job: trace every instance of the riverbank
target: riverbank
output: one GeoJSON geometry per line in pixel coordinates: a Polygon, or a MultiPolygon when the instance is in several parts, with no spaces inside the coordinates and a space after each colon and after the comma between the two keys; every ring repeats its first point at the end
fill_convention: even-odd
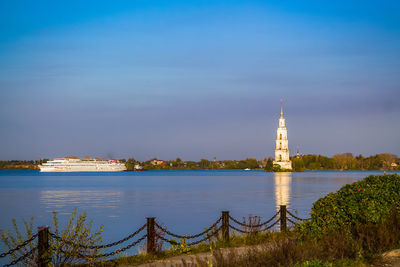
{"type": "MultiPolygon", "coordinates": [[[[223,258],[226,262],[231,255],[244,256],[252,251],[257,251],[262,252],[263,248],[263,245],[258,245],[256,246],[248,246],[232,248],[225,248],[219,249],[213,252],[206,252],[189,255],[185,255],[177,256],[155,261],[142,264],[128,265],[122,264],[118,266],[125,267],[173,267],[202,266],[208,267],[211,264],[206,264],[212,262],[214,266],[218,266],[215,258],[223,258]]],[[[318,261],[318,260],[302,262],[295,265],[297,267],[310,267],[310,266],[327,267],[396,267],[400,266],[400,249],[395,249],[376,255],[373,260],[368,261],[361,259],[341,259],[330,263],[318,261]]]]}

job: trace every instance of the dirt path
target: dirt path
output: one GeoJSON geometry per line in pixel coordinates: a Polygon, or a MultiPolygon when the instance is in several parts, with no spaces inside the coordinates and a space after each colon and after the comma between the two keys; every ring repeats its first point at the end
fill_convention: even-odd
{"type": "MultiPolygon", "coordinates": [[[[137,267],[197,267],[199,262],[205,263],[212,261],[212,256],[211,252],[206,252],[190,255],[182,255],[165,259],[150,263],[148,263],[136,266],[137,267]]],[[[245,254],[248,250],[259,250],[264,249],[269,245],[265,244],[263,245],[252,246],[229,248],[222,248],[218,250],[224,257],[228,257],[233,252],[236,256],[245,254]]],[[[126,265],[122,267],[131,267],[130,265],[126,265]]]]}
{"type": "Polygon", "coordinates": [[[396,249],[396,250],[389,251],[382,254],[382,259],[376,264],[372,266],[376,267],[400,267],[400,249],[396,249]]]}
{"type": "MultiPolygon", "coordinates": [[[[212,261],[212,256],[210,252],[207,252],[190,255],[182,255],[165,259],[150,263],[135,266],[137,267],[197,267],[199,262],[206,263],[212,261]]],[[[382,259],[371,266],[373,267],[400,267],[400,248],[395,250],[389,251],[382,254],[382,259]]],[[[219,250],[224,257],[228,257],[232,252],[236,255],[241,255],[245,254],[248,250],[260,250],[265,249],[268,244],[264,244],[262,245],[253,246],[230,248],[223,248],[219,250]]],[[[126,265],[122,267],[133,267],[130,265],[126,265]]]]}

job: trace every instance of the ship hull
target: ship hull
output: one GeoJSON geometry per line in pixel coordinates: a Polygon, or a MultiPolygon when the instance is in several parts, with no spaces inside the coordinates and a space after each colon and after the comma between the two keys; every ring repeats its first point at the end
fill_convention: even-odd
{"type": "Polygon", "coordinates": [[[50,161],[39,166],[41,172],[117,172],[126,171],[125,164],[119,163],[111,163],[103,161],[77,161],[59,160],[57,161],[50,161]]]}
{"type": "Polygon", "coordinates": [[[82,168],[76,168],[62,167],[58,168],[44,167],[40,167],[40,172],[117,172],[126,171],[126,169],[121,169],[123,168],[117,169],[113,169],[109,168],[105,169],[100,169],[82,168]]]}

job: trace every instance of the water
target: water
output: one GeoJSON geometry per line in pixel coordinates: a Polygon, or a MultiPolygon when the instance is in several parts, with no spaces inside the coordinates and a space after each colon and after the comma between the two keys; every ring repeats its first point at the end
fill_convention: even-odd
{"type": "MultiPolygon", "coordinates": [[[[77,207],[79,211],[87,211],[88,217],[94,220],[95,225],[104,224],[103,240],[107,242],[121,239],[145,223],[145,217],[154,217],[165,224],[169,230],[180,234],[200,232],[218,218],[222,210],[229,210],[231,215],[239,219],[249,214],[258,215],[266,219],[272,216],[280,205],[288,205],[289,209],[296,211],[299,217],[308,217],[313,202],[330,192],[336,191],[345,184],[351,183],[370,175],[382,174],[382,171],[316,171],[300,173],[267,173],[263,171],[162,171],[103,173],[41,173],[37,171],[0,171],[0,229],[11,229],[11,219],[16,218],[20,223],[24,219],[28,220],[30,216],[34,216],[36,225],[51,225],[52,210],[56,210],[62,223],[65,224],[73,208],[77,207]]],[[[129,251],[134,253],[138,250],[134,248],[129,251]]],[[[0,244],[1,251],[5,248],[0,244]]]]}

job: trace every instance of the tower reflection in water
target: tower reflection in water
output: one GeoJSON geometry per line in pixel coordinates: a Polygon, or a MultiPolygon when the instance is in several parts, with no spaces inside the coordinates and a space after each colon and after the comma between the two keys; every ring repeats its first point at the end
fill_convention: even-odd
{"type": "Polygon", "coordinates": [[[279,210],[280,205],[286,205],[288,208],[290,204],[290,193],[291,187],[292,173],[290,172],[275,172],[274,174],[275,196],[276,208],[278,212],[279,210]]]}

